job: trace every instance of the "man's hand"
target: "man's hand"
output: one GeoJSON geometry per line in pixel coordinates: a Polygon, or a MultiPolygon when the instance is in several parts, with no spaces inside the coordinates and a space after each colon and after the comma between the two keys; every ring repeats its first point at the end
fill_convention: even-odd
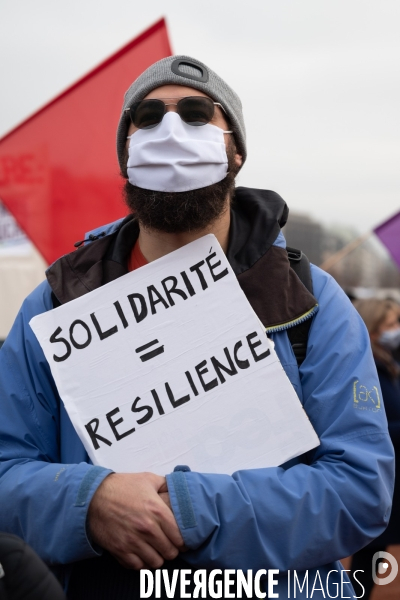
{"type": "MultiPolygon", "coordinates": [[[[165,482],[161,487],[158,492],[160,497],[163,501],[168,507],[168,508],[172,510],[168,489],[166,481],[165,482]]],[[[181,553],[186,552],[187,552],[188,548],[184,545],[183,546],[179,548],[179,549],[181,553]]]]}
{"type": "Polygon", "coordinates": [[[168,488],[166,481],[165,480],[163,484],[160,488],[158,492],[160,496],[166,505],[172,510],[170,500],[168,488]]]}
{"type": "Polygon", "coordinates": [[[160,568],[165,560],[173,560],[184,546],[183,540],[172,512],[158,494],[160,489],[165,489],[165,478],[151,473],[119,474],[114,473],[106,477],[95,493],[90,504],[88,514],[88,524],[91,537],[93,541],[114,555],[124,567],[134,569],[149,568],[160,568]]]}

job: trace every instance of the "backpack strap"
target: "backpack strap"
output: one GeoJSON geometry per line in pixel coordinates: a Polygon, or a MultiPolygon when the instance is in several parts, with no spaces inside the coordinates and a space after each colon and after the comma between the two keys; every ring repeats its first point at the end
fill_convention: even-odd
{"type": "Polygon", "coordinates": [[[300,250],[290,247],[286,247],[286,249],[291,267],[299,278],[303,284],[312,295],[313,293],[313,288],[310,265],[310,262],[307,256],[300,250]]]}
{"type": "MultiPolygon", "coordinates": [[[[300,367],[306,356],[309,331],[311,325],[312,319],[310,318],[288,329],[287,332],[297,363],[298,367],[300,367]]],[[[310,293],[313,293],[313,289],[310,265],[309,259],[307,257],[302,251],[291,247],[286,248],[291,267],[304,285],[310,293]]]]}

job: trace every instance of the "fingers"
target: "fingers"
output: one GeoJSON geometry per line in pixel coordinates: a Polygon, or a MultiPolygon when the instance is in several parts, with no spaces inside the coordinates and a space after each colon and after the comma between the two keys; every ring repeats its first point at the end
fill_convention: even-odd
{"type": "Polygon", "coordinates": [[[166,491],[162,497],[157,493],[161,489],[166,489],[164,477],[148,473],[140,474],[112,474],[105,479],[94,495],[88,510],[88,527],[94,541],[114,555],[126,568],[139,569],[146,565],[152,568],[160,568],[165,560],[173,560],[179,553],[179,549],[185,546],[174,516],[168,504],[169,496],[166,491]]]}
{"type": "MultiPolygon", "coordinates": [[[[145,568],[150,568],[154,569],[161,568],[165,560],[173,560],[179,553],[178,549],[170,543],[168,539],[165,536],[165,543],[160,554],[151,544],[143,543],[137,543],[135,553],[123,551],[114,554],[117,559],[125,568],[137,570],[145,568]]],[[[160,539],[157,540],[157,545],[160,546],[160,539]]]]}
{"type": "Polygon", "coordinates": [[[166,480],[165,476],[161,476],[151,473],[143,473],[143,475],[147,477],[149,482],[151,482],[157,492],[162,491],[168,491],[166,480]]]}
{"type": "Polygon", "coordinates": [[[175,546],[179,549],[184,546],[184,542],[178,526],[174,516],[171,510],[166,506],[169,514],[163,520],[161,523],[161,527],[163,531],[167,537],[172,543],[175,546]]]}
{"type": "Polygon", "coordinates": [[[160,555],[166,560],[173,560],[179,553],[179,546],[183,545],[183,541],[180,534],[179,529],[171,512],[161,499],[157,498],[160,505],[157,509],[153,507],[153,513],[157,518],[156,523],[151,519],[142,518],[139,522],[135,523],[135,527],[136,537],[135,542],[140,550],[139,556],[143,557],[142,551],[146,552],[144,559],[148,563],[148,552],[145,548],[146,543],[150,546],[160,555]],[[165,532],[164,525],[167,520],[170,522],[170,529],[171,536],[165,532]],[[171,537],[173,535],[176,541],[171,537]]]}
{"type": "Polygon", "coordinates": [[[114,555],[116,559],[124,568],[132,570],[138,570],[146,568],[150,567],[144,563],[140,557],[134,554],[125,554],[122,556],[114,555]]]}
{"type": "Polygon", "coordinates": [[[161,477],[162,481],[158,488],[158,494],[160,498],[164,503],[168,509],[168,512],[164,512],[160,521],[161,526],[164,532],[171,541],[178,549],[185,548],[183,539],[172,510],[166,479],[165,477],[161,477]]]}
{"type": "Polygon", "coordinates": [[[167,492],[168,494],[168,488],[167,483],[165,478],[164,477],[164,481],[160,488],[159,487],[158,492],[159,494],[167,492]]]}
{"type": "Polygon", "coordinates": [[[159,495],[160,497],[167,506],[170,510],[171,509],[171,505],[170,501],[169,494],[168,492],[159,492],[159,495]]]}
{"type": "MultiPolygon", "coordinates": [[[[177,550],[184,546],[184,542],[171,507],[169,500],[169,494],[163,492],[163,498],[159,492],[154,499],[158,501],[152,508],[153,514],[157,516],[157,520],[163,533],[170,542],[170,546],[174,546],[177,550]]],[[[155,486],[158,491],[164,488],[168,490],[165,478],[151,474],[155,478],[154,481],[155,486]]],[[[167,558],[164,553],[165,545],[165,539],[160,537],[160,542],[162,539],[162,545],[156,548],[166,559],[171,560],[167,558]]],[[[167,551],[169,552],[170,548],[167,551]]]]}
{"type": "Polygon", "coordinates": [[[125,553],[121,555],[115,555],[119,563],[125,568],[133,570],[139,570],[144,568],[153,569],[160,569],[164,563],[164,558],[159,554],[150,546],[144,546],[137,549],[138,554],[132,553],[125,553]]]}

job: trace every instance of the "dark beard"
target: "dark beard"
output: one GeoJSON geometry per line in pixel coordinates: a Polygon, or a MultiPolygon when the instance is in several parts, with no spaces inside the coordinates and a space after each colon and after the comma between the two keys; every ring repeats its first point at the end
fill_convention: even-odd
{"type": "Polygon", "coordinates": [[[235,164],[234,158],[236,151],[235,145],[231,142],[227,147],[228,163],[228,174],[223,180],[212,185],[202,188],[185,192],[164,192],[147,190],[134,186],[127,180],[124,187],[124,200],[130,211],[136,216],[143,227],[170,233],[177,233],[200,230],[204,229],[218,219],[229,206],[235,187],[235,179],[238,169],[235,164]]]}

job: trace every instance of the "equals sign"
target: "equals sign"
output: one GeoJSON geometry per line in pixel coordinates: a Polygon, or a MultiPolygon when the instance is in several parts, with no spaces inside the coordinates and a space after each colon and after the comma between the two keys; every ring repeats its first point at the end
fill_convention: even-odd
{"type": "MultiPolygon", "coordinates": [[[[164,345],[162,345],[140,356],[141,361],[144,362],[149,360],[164,352],[164,345]]],[[[150,348],[156,344],[159,344],[158,338],[142,346],[138,347],[135,351],[136,353],[140,353],[150,348]]]]}

